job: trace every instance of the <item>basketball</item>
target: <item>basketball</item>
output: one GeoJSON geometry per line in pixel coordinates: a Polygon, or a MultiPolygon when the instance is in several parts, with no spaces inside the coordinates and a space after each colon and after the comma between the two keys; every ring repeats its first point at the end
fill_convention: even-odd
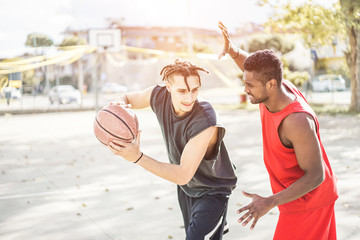
{"type": "Polygon", "coordinates": [[[96,137],[99,141],[105,145],[107,145],[113,140],[119,140],[125,142],[132,142],[136,137],[138,133],[138,120],[134,112],[129,108],[119,105],[107,105],[100,110],[97,114],[95,118],[94,125],[94,132],[96,137]]]}

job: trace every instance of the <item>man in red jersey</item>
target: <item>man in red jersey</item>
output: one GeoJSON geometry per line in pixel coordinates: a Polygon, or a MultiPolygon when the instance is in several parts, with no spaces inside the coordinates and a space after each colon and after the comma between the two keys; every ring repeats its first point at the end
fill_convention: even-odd
{"type": "Polygon", "coordinates": [[[243,192],[246,197],[252,198],[252,202],[237,211],[243,214],[238,221],[244,226],[252,221],[251,230],[255,227],[258,220],[274,207],[278,206],[280,213],[279,218],[273,239],[280,240],[307,240],[321,240],[336,239],[336,230],[334,210],[334,203],[338,197],[335,177],[320,139],[318,119],[299,90],[287,80],[282,79],[282,63],[272,50],[264,50],[258,51],[251,55],[237,48],[232,44],[226,27],[219,21],[219,26],[224,38],[224,49],[219,58],[227,54],[231,56],[239,68],[244,71],[245,91],[248,95],[251,103],[259,105],[262,125],[264,162],[268,172],[272,189],[273,195],[266,197],[243,192]]]}

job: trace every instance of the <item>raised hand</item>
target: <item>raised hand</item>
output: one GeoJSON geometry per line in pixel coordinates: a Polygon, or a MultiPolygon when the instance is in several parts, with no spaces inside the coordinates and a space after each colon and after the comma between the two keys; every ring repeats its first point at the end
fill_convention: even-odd
{"type": "Polygon", "coordinates": [[[218,26],[220,29],[222,33],[224,41],[224,45],[223,50],[220,54],[218,58],[220,59],[228,53],[231,47],[232,49],[233,45],[230,39],[230,37],[227,29],[223,24],[221,21],[219,21],[218,26]]]}

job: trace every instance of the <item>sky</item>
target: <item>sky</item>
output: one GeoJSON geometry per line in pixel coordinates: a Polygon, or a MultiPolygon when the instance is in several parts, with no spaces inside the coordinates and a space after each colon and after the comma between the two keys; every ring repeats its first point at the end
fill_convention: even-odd
{"type": "MultiPolygon", "coordinates": [[[[64,37],[61,33],[67,28],[76,29],[102,28],[107,26],[106,18],[110,18],[125,19],[125,25],[130,26],[185,26],[200,27],[210,29],[217,29],[217,24],[220,19],[229,29],[230,32],[243,23],[248,21],[259,23],[265,22],[271,13],[269,8],[256,6],[256,0],[0,0],[1,5],[0,24],[0,53],[8,51],[23,49],[28,34],[34,32],[47,34],[53,39],[55,44],[60,43],[64,37]]],[[[329,2],[329,0],[316,0],[318,1],[329,2]]]]}

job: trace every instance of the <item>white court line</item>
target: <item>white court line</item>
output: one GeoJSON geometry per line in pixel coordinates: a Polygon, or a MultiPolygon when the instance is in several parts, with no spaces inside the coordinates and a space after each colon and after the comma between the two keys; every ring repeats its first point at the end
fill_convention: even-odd
{"type": "Polygon", "coordinates": [[[68,196],[66,195],[85,195],[85,194],[98,192],[99,193],[104,192],[104,190],[103,189],[95,190],[88,190],[84,191],[80,189],[78,190],[63,190],[46,192],[42,192],[25,194],[6,195],[0,196],[0,200],[6,200],[19,199],[30,198],[39,197],[48,196],[65,195],[67,198],[68,196]]]}

